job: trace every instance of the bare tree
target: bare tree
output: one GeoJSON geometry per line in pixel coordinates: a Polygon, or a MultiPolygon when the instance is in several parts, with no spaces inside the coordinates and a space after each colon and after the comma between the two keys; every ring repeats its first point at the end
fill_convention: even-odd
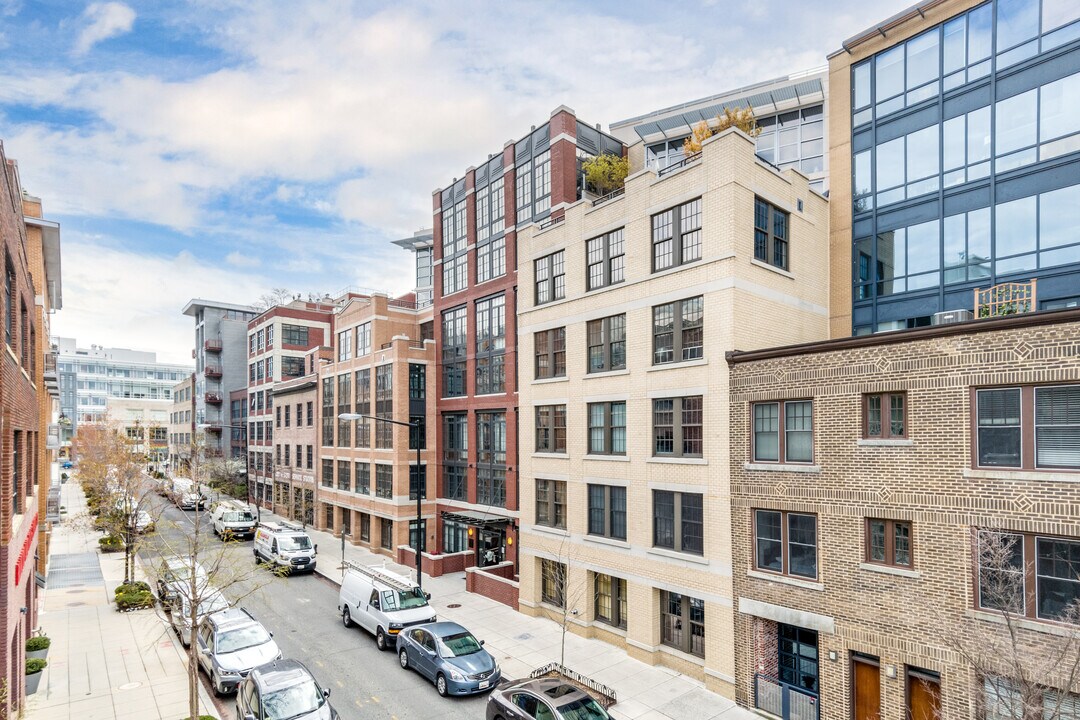
{"type": "Polygon", "coordinates": [[[584,581],[574,582],[570,570],[575,560],[575,554],[568,538],[564,538],[559,544],[556,559],[542,561],[542,571],[547,577],[541,579],[553,596],[548,598],[549,604],[555,606],[555,611],[548,611],[549,616],[560,624],[561,635],[560,640],[560,657],[559,664],[565,667],[565,651],[567,631],[574,619],[582,613],[581,605],[586,595],[584,581]]]}
{"type": "Polygon", "coordinates": [[[262,295],[250,305],[260,312],[279,305],[286,304],[293,300],[294,295],[289,289],[281,287],[277,287],[262,295]]]}

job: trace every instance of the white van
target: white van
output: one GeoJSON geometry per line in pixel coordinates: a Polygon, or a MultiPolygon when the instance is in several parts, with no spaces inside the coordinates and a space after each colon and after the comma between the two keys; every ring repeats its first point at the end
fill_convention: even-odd
{"type": "Polygon", "coordinates": [[[395,646],[397,635],[406,627],[436,621],[436,615],[428,603],[430,596],[408,578],[383,569],[346,562],[348,568],[343,579],[339,595],[338,611],[346,628],[352,627],[354,622],[375,636],[378,648],[382,650],[395,646]]]}
{"type": "Polygon", "coordinates": [[[313,544],[309,536],[300,525],[282,521],[260,523],[255,532],[253,551],[256,561],[295,571],[302,570],[314,572],[316,565],[317,546],[313,544]]]}
{"type": "Polygon", "coordinates": [[[229,499],[216,503],[211,509],[211,519],[215,534],[224,539],[231,539],[235,538],[248,539],[254,537],[256,520],[254,515],[249,509],[247,505],[238,500],[229,499]]]}
{"type": "Polygon", "coordinates": [[[200,486],[192,480],[187,478],[174,478],[172,482],[172,489],[170,493],[170,497],[176,506],[183,510],[201,510],[205,508],[206,498],[200,486]]]}

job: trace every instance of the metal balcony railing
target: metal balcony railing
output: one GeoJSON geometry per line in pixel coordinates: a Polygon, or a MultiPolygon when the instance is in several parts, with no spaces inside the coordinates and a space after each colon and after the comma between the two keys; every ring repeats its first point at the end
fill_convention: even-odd
{"type": "Polygon", "coordinates": [[[204,341],[204,351],[219,353],[223,350],[223,344],[221,338],[215,339],[208,339],[204,341]]]}
{"type": "Polygon", "coordinates": [[[755,708],[779,717],[791,720],[819,720],[819,695],[783,682],[774,677],[760,673],[755,673],[754,694],[755,708]]]}
{"type": "Polygon", "coordinates": [[[218,378],[222,377],[222,370],[220,367],[207,365],[204,370],[205,375],[208,377],[213,377],[218,378]]]}
{"type": "Polygon", "coordinates": [[[556,224],[563,222],[565,219],[565,215],[560,215],[555,217],[551,217],[544,221],[539,224],[538,229],[543,230],[556,224]]]}
{"type": "Polygon", "coordinates": [[[661,169],[657,172],[657,176],[661,177],[676,170],[687,166],[701,159],[703,153],[699,152],[688,155],[681,160],[666,167],[661,169]]]}
{"type": "Polygon", "coordinates": [[[221,404],[224,400],[220,394],[210,392],[206,392],[204,397],[207,403],[216,404],[221,404]]]}
{"type": "Polygon", "coordinates": [[[592,201],[592,206],[595,207],[625,194],[625,187],[622,187],[615,190],[592,201]]]}

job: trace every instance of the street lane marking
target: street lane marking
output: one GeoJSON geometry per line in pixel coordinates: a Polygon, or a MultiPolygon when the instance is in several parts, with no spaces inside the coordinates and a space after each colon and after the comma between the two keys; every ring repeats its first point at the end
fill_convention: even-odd
{"type": "Polygon", "coordinates": [[[322,668],[326,666],[319,660],[315,660],[316,665],[322,668]]]}
{"type": "Polygon", "coordinates": [[[380,702],[379,698],[375,696],[371,696],[371,700],[376,703],[380,703],[380,702]]]}

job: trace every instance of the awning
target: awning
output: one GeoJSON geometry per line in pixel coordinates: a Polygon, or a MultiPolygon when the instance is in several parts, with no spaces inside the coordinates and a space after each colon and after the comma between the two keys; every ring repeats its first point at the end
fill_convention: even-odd
{"type": "Polygon", "coordinates": [[[487,513],[463,510],[455,512],[443,511],[442,516],[444,520],[458,522],[479,527],[487,527],[507,524],[511,522],[510,518],[487,513]]]}

